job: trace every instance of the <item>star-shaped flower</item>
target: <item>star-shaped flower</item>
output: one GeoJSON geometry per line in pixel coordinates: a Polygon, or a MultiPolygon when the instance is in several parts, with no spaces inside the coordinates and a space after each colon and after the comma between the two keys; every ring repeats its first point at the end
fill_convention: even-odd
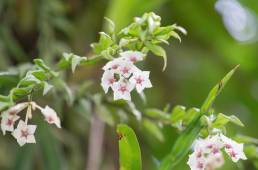
{"type": "Polygon", "coordinates": [[[131,97],[130,93],[133,89],[134,88],[133,84],[132,84],[129,82],[125,80],[126,81],[121,80],[119,81],[114,83],[114,86],[113,84],[112,88],[114,92],[114,100],[117,100],[122,99],[130,101],[131,99],[131,97]]]}
{"type": "Polygon", "coordinates": [[[61,128],[60,119],[57,115],[57,114],[53,109],[48,106],[45,106],[45,108],[41,108],[41,112],[44,116],[46,121],[50,124],[54,124],[59,128],[61,128]]]}
{"type": "Polygon", "coordinates": [[[233,162],[236,162],[241,159],[246,160],[247,158],[243,150],[243,145],[242,143],[238,143],[227,137],[222,134],[220,135],[221,137],[222,142],[223,140],[225,150],[226,152],[231,158],[233,162]]]}
{"type": "Polygon", "coordinates": [[[12,134],[16,139],[19,145],[22,146],[27,143],[36,143],[34,135],[35,131],[37,126],[35,125],[27,125],[24,121],[20,120],[17,127],[13,132],[12,134]]]}
{"type": "Polygon", "coordinates": [[[110,86],[111,88],[116,81],[114,74],[114,72],[110,70],[107,70],[103,73],[101,81],[101,85],[105,92],[106,93],[107,93],[110,86]]]}
{"type": "Polygon", "coordinates": [[[14,129],[14,124],[20,117],[15,114],[14,115],[10,115],[9,112],[5,111],[6,112],[3,112],[1,116],[2,116],[1,124],[1,128],[4,135],[6,134],[6,131],[8,131],[12,132],[14,129]]]}
{"type": "Polygon", "coordinates": [[[120,53],[120,54],[122,58],[123,59],[129,61],[133,63],[135,63],[139,61],[142,61],[144,57],[144,54],[142,52],[136,51],[127,51],[120,53]]]}
{"type": "Polygon", "coordinates": [[[134,84],[138,93],[140,93],[146,88],[151,88],[152,86],[151,81],[150,83],[149,76],[150,72],[148,71],[136,71],[138,72],[134,72],[133,76],[131,77],[129,81],[133,84],[134,84]]]}

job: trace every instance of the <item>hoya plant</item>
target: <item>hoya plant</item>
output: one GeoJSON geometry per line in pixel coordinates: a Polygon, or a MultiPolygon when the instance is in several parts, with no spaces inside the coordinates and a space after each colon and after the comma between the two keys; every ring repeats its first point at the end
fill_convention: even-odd
{"type": "Polygon", "coordinates": [[[34,134],[37,133],[37,123],[43,121],[52,124],[58,128],[62,128],[61,112],[57,112],[58,108],[51,108],[52,103],[62,99],[66,100],[70,107],[82,106],[90,111],[92,117],[97,115],[102,121],[115,128],[118,136],[120,166],[120,170],[141,170],[142,166],[140,146],[134,131],[130,126],[131,121],[124,119],[124,115],[133,114],[129,119],[135,119],[137,124],[146,126],[154,138],[164,138],[158,128],[167,125],[176,128],[180,136],[176,140],[168,155],[158,162],[157,170],[171,170],[189,154],[188,161],[184,162],[192,170],[212,170],[222,167],[224,163],[224,152],[235,163],[248,158],[257,162],[256,153],[250,148],[256,148],[257,143],[254,139],[244,136],[228,136],[226,126],[229,122],[243,128],[241,120],[234,115],[229,116],[215,110],[213,104],[215,100],[238,67],[233,68],[209,93],[201,108],[189,108],[179,105],[162,109],[145,107],[143,111],[138,110],[135,104],[135,96],[130,94],[136,92],[143,102],[149,99],[144,96],[145,89],[151,91],[154,85],[151,80],[151,71],[143,70],[143,63],[150,57],[155,56],[163,58],[163,68],[159,69],[161,75],[167,66],[167,56],[162,44],[169,45],[171,37],[181,41],[179,33],[186,34],[186,30],[176,24],[165,26],[161,25],[161,17],[152,12],[139,17],[135,17],[132,23],[121,30],[117,30],[112,20],[105,18],[108,25],[107,32],[100,32],[99,41],[91,44],[93,55],[85,57],[78,56],[72,53],[64,52],[60,60],[54,65],[49,65],[39,58],[32,64],[2,72],[0,76],[15,76],[18,80],[11,89],[0,96],[1,128],[3,135],[12,135],[20,147],[30,143],[36,143],[37,139],[34,134]],[[102,91],[91,90],[92,84],[90,80],[78,89],[72,89],[65,81],[65,77],[70,68],[75,75],[77,66],[85,67],[102,64],[102,76],[93,84],[102,88],[102,91]],[[58,100],[42,104],[40,99],[45,97],[52,92],[58,100]],[[103,118],[104,114],[112,112],[118,113],[116,118],[110,119],[103,118]],[[40,114],[41,119],[33,120],[34,114],[40,114]],[[247,151],[243,144],[246,143],[247,151]]]}

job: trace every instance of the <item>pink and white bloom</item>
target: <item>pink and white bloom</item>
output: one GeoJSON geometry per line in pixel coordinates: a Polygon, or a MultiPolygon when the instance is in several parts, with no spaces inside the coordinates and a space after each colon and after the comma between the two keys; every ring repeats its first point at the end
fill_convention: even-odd
{"type": "Polygon", "coordinates": [[[131,96],[130,93],[133,89],[134,88],[133,84],[132,84],[128,81],[120,81],[122,80],[119,81],[114,83],[114,86],[113,84],[112,88],[114,92],[114,100],[117,100],[122,99],[130,101],[131,100],[131,96]]]}
{"type": "Polygon", "coordinates": [[[142,94],[143,89],[152,87],[152,85],[149,79],[149,76],[150,72],[148,71],[142,71],[134,65],[135,62],[143,60],[145,55],[142,52],[138,51],[126,51],[120,53],[120,57],[108,62],[103,68],[104,72],[101,79],[101,85],[105,93],[107,93],[110,87],[113,90],[114,94],[114,100],[122,99],[127,100],[131,100],[131,96],[130,93],[135,87],[137,91],[137,92],[141,94],[142,94]]]}
{"type": "Polygon", "coordinates": [[[113,71],[109,70],[108,70],[104,72],[102,76],[101,83],[102,88],[103,88],[105,93],[107,93],[110,87],[114,86],[113,85],[116,81],[116,79],[113,71]]]}
{"type": "Polygon", "coordinates": [[[122,59],[124,59],[133,63],[135,63],[139,61],[142,61],[145,55],[141,52],[137,51],[126,51],[121,53],[120,52],[120,57],[121,55],[122,59]]]}
{"type": "Polygon", "coordinates": [[[28,106],[29,102],[22,102],[24,103],[19,103],[11,107],[7,110],[6,111],[9,115],[13,115],[17,114],[23,110],[28,106]]]}
{"type": "Polygon", "coordinates": [[[244,160],[248,159],[247,158],[243,150],[243,145],[242,143],[238,143],[227,137],[222,134],[220,135],[221,137],[222,142],[223,140],[225,150],[226,152],[231,158],[233,162],[236,162],[241,159],[244,160]]]}
{"type": "Polygon", "coordinates": [[[106,71],[107,70],[111,70],[115,71],[118,70],[119,66],[120,68],[121,62],[123,62],[122,58],[117,58],[113,60],[108,62],[107,64],[106,62],[106,64],[102,69],[106,71]]]}
{"type": "Polygon", "coordinates": [[[123,77],[125,78],[129,78],[133,73],[139,70],[132,62],[125,61],[121,61],[120,63],[120,67],[119,67],[117,72],[115,73],[117,73],[123,77]]]}
{"type": "Polygon", "coordinates": [[[48,106],[44,107],[46,108],[41,108],[41,112],[45,118],[46,121],[50,124],[54,124],[59,128],[61,128],[60,119],[57,115],[57,114],[53,109],[48,106]]]}
{"type": "Polygon", "coordinates": [[[35,131],[37,126],[35,125],[27,125],[24,121],[20,120],[16,129],[14,130],[12,134],[16,139],[19,145],[22,146],[27,143],[36,143],[36,141],[34,135],[35,131]]]}
{"type": "Polygon", "coordinates": [[[6,112],[3,112],[1,116],[2,116],[1,123],[1,128],[4,135],[6,134],[6,131],[8,131],[12,132],[14,129],[14,125],[16,121],[20,118],[19,116],[15,114],[13,115],[12,116],[9,112],[5,111],[6,112]]]}
{"type": "Polygon", "coordinates": [[[243,160],[247,159],[243,151],[243,144],[240,144],[227,137],[222,134],[218,135],[209,136],[205,139],[199,139],[195,141],[194,147],[194,151],[189,157],[187,164],[190,166],[191,170],[213,170],[217,168],[220,168],[224,163],[224,158],[221,150],[224,148],[226,152],[231,158],[233,162],[237,162],[238,160],[243,159],[243,160]]]}
{"type": "Polygon", "coordinates": [[[151,81],[150,83],[149,76],[150,72],[148,71],[138,71],[134,73],[132,77],[131,77],[129,81],[133,84],[134,84],[138,93],[142,93],[142,91],[146,88],[151,88],[152,86],[151,81]]]}
{"type": "Polygon", "coordinates": [[[200,155],[198,154],[200,153],[193,152],[189,157],[187,164],[190,166],[191,170],[204,170],[205,168],[206,163],[204,158],[200,155]]]}
{"type": "Polygon", "coordinates": [[[219,168],[220,168],[224,165],[225,161],[224,160],[223,154],[222,152],[218,152],[218,153],[211,155],[213,154],[208,155],[208,157],[206,159],[206,169],[209,170],[213,170],[219,168]]]}

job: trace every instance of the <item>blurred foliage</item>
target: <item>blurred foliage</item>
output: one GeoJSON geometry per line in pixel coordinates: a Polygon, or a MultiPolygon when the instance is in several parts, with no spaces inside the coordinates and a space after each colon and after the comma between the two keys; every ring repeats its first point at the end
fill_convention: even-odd
{"type": "MultiPolygon", "coordinates": [[[[176,23],[187,29],[188,35],[182,38],[182,44],[176,43],[166,48],[168,63],[166,72],[161,72],[162,63],[158,58],[150,57],[142,67],[151,69],[151,77],[154,87],[146,92],[147,105],[135,96],[133,97],[139,110],[144,112],[145,106],[163,108],[168,102],[172,105],[179,103],[193,108],[201,105],[210,87],[232,67],[238,64],[242,66],[220,97],[216,104],[216,109],[225,113],[238,116],[246,126],[240,129],[230,128],[228,133],[234,135],[238,133],[258,138],[256,130],[258,119],[258,69],[257,42],[247,43],[236,42],[225,29],[221,18],[214,8],[215,0],[209,1],[151,0],[97,0],[93,1],[73,0],[36,0],[0,0],[0,71],[8,70],[10,75],[0,74],[0,90],[2,95],[8,95],[9,90],[17,85],[18,81],[26,72],[31,67],[30,63],[37,57],[43,58],[47,65],[53,66],[61,57],[62,52],[72,52],[82,56],[91,55],[90,43],[98,40],[99,36],[98,32],[103,28],[108,29],[104,17],[108,17],[115,21],[117,30],[127,25],[136,16],[140,16],[145,12],[154,11],[162,17],[162,23],[167,24],[176,23]]],[[[99,90],[101,71],[100,67],[85,66],[75,70],[77,76],[72,78],[70,70],[61,75],[68,83],[58,80],[51,81],[57,88],[52,93],[42,97],[41,102],[54,101],[50,104],[62,115],[62,130],[57,132],[42,124],[39,128],[40,132],[37,137],[38,144],[19,148],[11,137],[4,137],[0,134],[0,169],[25,169],[53,170],[64,169],[75,170],[84,169],[88,155],[87,150],[90,118],[92,113],[93,102],[97,105],[99,117],[108,124],[105,131],[105,142],[101,167],[106,170],[118,169],[118,145],[113,126],[115,121],[127,122],[133,115],[129,113],[123,114],[129,107],[123,103],[114,103],[110,101],[104,101],[97,95],[87,93],[88,100],[84,99],[86,92],[99,90]],[[108,104],[108,109],[99,102],[104,102],[108,104]],[[126,108],[116,111],[117,106],[126,108]],[[92,80],[86,83],[85,80],[92,80]]],[[[145,118],[140,126],[136,119],[130,119],[132,127],[138,127],[136,132],[141,148],[143,164],[143,169],[149,170],[156,169],[163,157],[169,153],[178,135],[177,130],[169,125],[161,126],[157,123],[145,118]]],[[[251,142],[246,149],[256,162],[254,165],[248,160],[238,167],[250,170],[257,168],[257,156],[255,145],[251,142]]],[[[254,0],[241,1],[241,3],[258,15],[258,2],[254,0]]],[[[175,169],[188,169],[187,164],[178,164],[175,169]]],[[[228,170],[236,169],[235,165],[228,163],[224,168],[228,170]]],[[[147,111],[148,116],[155,116],[151,110],[147,111]]],[[[73,70],[80,61],[74,60],[73,70]]],[[[161,114],[166,111],[166,107],[163,111],[155,112],[155,114],[161,114]]],[[[168,117],[164,116],[161,121],[167,121],[168,117]]],[[[66,66],[64,61],[61,68],[66,66]]]]}

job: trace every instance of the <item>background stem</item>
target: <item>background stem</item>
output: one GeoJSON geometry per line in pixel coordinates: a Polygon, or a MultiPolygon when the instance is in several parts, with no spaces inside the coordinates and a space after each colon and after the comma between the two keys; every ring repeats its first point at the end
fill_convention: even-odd
{"type": "Polygon", "coordinates": [[[103,145],[104,134],[105,128],[105,124],[98,118],[96,114],[93,114],[93,116],[91,122],[89,137],[88,149],[88,153],[86,169],[84,170],[99,170],[100,168],[100,164],[102,159],[103,145]]]}

